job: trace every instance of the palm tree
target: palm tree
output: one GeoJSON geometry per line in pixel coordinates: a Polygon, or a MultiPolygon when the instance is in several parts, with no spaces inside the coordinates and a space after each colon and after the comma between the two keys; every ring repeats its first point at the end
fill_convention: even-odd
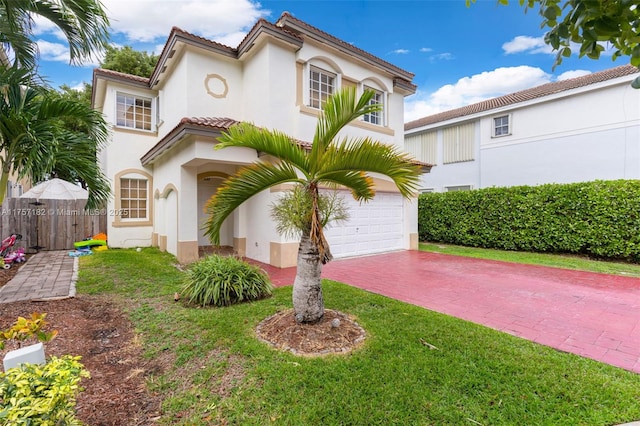
{"type": "Polygon", "coordinates": [[[410,197],[417,189],[420,171],[419,165],[411,162],[411,158],[394,147],[368,138],[343,138],[338,141],[338,134],[347,124],[363,115],[380,109],[379,105],[370,104],[374,92],[367,91],[358,99],[354,88],[346,88],[336,93],[327,100],[317,124],[312,147],[308,151],[286,134],[273,130],[260,129],[247,123],[241,123],[232,127],[220,138],[216,150],[231,146],[252,148],[275,158],[278,162],[261,161],[244,168],[235,175],[230,177],[209,201],[206,208],[209,217],[205,225],[206,233],[214,244],[219,244],[221,226],[224,220],[246,200],[264,190],[279,184],[294,183],[302,187],[310,199],[309,210],[304,216],[297,261],[297,270],[293,290],[293,302],[296,322],[318,322],[325,313],[321,284],[321,266],[332,259],[328,243],[323,234],[323,225],[326,221],[319,207],[320,187],[344,187],[350,190],[354,198],[359,201],[367,201],[373,198],[375,192],[373,180],[366,172],[373,172],[385,175],[392,179],[403,196],[410,197]]]}
{"type": "Polygon", "coordinates": [[[90,58],[93,51],[100,51],[106,48],[109,37],[108,33],[109,21],[99,0],[0,0],[0,41],[4,48],[8,48],[13,52],[16,63],[28,68],[33,68],[35,64],[37,55],[37,45],[33,39],[34,15],[40,16],[48,20],[60,29],[69,43],[71,62],[78,63],[90,58]]]}
{"type": "Polygon", "coordinates": [[[41,181],[54,172],[73,174],[77,181],[85,183],[89,190],[88,208],[96,207],[109,198],[109,184],[97,165],[96,152],[108,139],[108,127],[101,114],[82,102],[66,99],[56,92],[37,85],[29,72],[15,65],[11,67],[0,66],[0,203],[4,200],[8,180],[11,173],[16,173],[21,177],[27,176],[34,182],[41,181]]]}

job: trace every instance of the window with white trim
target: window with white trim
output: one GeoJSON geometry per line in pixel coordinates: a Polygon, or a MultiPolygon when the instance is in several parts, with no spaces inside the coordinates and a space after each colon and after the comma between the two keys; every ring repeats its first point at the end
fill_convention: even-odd
{"type": "Polygon", "coordinates": [[[368,105],[380,105],[381,109],[377,111],[375,111],[368,113],[363,116],[363,121],[373,124],[378,125],[384,125],[384,93],[381,91],[368,86],[364,86],[364,90],[374,91],[374,94],[370,100],[368,105]]]}
{"type": "Polygon", "coordinates": [[[309,93],[309,106],[313,108],[322,109],[328,98],[328,97],[332,95],[336,89],[336,74],[324,70],[314,66],[310,66],[309,93]]]}
{"type": "Polygon", "coordinates": [[[116,95],[116,125],[123,127],[135,129],[151,131],[152,127],[152,111],[153,99],[118,92],[116,95]]]}
{"type": "Polygon", "coordinates": [[[148,219],[148,182],[146,179],[134,178],[120,178],[120,205],[123,219],[148,219]]]}
{"type": "Polygon", "coordinates": [[[510,115],[505,115],[503,116],[493,118],[493,132],[492,136],[497,137],[506,136],[511,134],[510,123],[510,115]]]}

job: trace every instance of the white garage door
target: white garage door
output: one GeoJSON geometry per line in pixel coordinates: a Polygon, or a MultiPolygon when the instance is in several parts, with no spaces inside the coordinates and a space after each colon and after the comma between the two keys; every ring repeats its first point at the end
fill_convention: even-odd
{"type": "Polygon", "coordinates": [[[403,200],[400,194],[378,192],[373,199],[367,203],[358,204],[349,193],[344,193],[344,198],[349,208],[350,217],[348,221],[335,225],[331,225],[325,229],[325,234],[331,249],[332,254],[336,258],[378,253],[401,249],[403,248],[403,200]]]}

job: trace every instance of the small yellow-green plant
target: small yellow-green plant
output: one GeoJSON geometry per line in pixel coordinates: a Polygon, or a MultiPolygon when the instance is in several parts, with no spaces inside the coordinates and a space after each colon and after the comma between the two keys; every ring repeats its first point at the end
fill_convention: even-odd
{"type": "Polygon", "coordinates": [[[82,377],[90,376],[79,361],[80,357],[66,355],[60,358],[53,357],[44,365],[26,363],[0,374],[0,425],[39,425],[43,426],[74,425],[82,425],[75,415],[76,396],[80,390],[79,383],[82,377]]]}
{"type": "Polygon", "coordinates": [[[17,341],[20,347],[25,340],[33,337],[34,338],[41,342],[47,342],[55,338],[58,332],[56,331],[45,332],[43,329],[48,323],[45,321],[46,313],[32,313],[29,319],[23,317],[19,317],[12,327],[6,330],[0,332],[0,350],[5,348],[5,341],[12,340],[17,341]]]}

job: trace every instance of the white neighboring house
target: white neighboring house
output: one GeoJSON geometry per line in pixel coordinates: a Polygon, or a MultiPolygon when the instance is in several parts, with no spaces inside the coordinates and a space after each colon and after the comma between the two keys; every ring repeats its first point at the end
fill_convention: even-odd
{"type": "Polygon", "coordinates": [[[482,188],[620,179],[640,179],[640,90],[632,89],[631,84],[639,71],[629,64],[580,77],[547,84],[419,119],[405,124],[405,149],[419,160],[436,165],[422,180],[422,192],[439,192],[482,188]]]}
{"type": "MultiPolygon", "coordinates": [[[[403,121],[404,97],[415,92],[412,74],[284,13],[275,24],[260,19],[236,49],[173,28],[150,78],[143,78],[102,69],[95,69],[93,80],[93,104],[112,126],[110,143],[99,155],[100,166],[111,181],[114,195],[108,207],[108,245],[115,247],[156,246],[177,256],[179,262],[191,262],[199,257],[199,247],[210,245],[201,228],[205,215],[203,210],[208,199],[215,194],[224,179],[242,167],[258,160],[262,153],[246,148],[213,149],[220,134],[239,121],[248,121],[265,128],[278,129],[304,143],[312,141],[319,112],[327,96],[341,87],[354,85],[360,93],[367,87],[376,91],[376,102],[383,104],[383,111],[350,124],[343,133],[349,136],[367,136],[402,148],[404,144],[403,121]]],[[[360,206],[345,192],[352,209],[351,220],[326,231],[335,258],[417,247],[417,202],[403,199],[392,182],[384,177],[375,177],[377,194],[373,201],[360,206]]],[[[280,237],[270,217],[270,206],[291,186],[280,186],[259,194],[244,203],[223,225],[220,245],[231,246],[241,255],[279,267],[295,266],[298,242],[280,237]]]]}

